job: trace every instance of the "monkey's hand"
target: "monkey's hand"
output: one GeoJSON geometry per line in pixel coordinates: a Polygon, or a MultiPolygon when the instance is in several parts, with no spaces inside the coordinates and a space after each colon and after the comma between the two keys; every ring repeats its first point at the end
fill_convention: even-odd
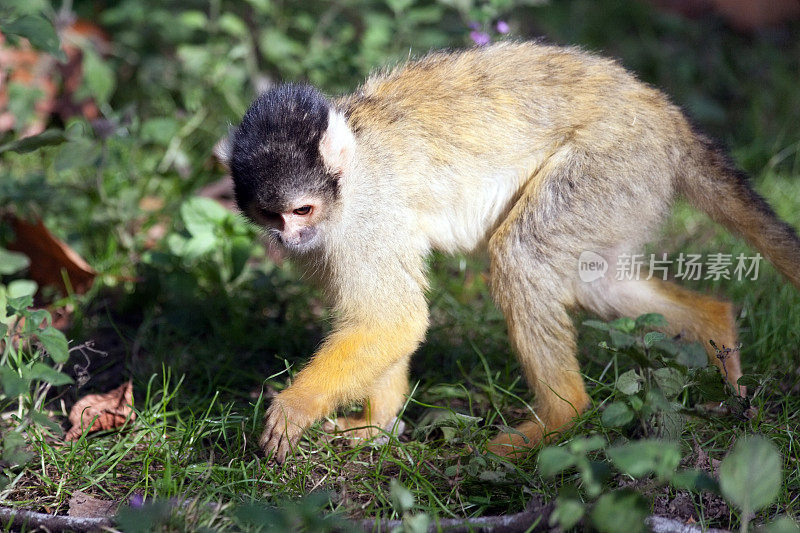
{"type": "Polygon", "coordinates": [[[274,398],[266,414],[266,424],[259,443],[268,458],[271,454],[273,459],[280,463],[284,462],[288,452],[297,443],[303,432],[313,421],[304,411],[293,406],[294,402],[286,401],[281,394],[274,398]]]}

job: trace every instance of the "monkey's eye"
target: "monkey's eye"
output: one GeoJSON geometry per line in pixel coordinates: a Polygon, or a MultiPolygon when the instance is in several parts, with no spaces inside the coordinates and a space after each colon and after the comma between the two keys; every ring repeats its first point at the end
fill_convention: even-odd
{"type": "Polygon", "coordinates": [[[309,205],[307,205],[293,210],[293,213],[300,216],[304,216],[307,215],[311,213],[313,209],[313,207],[309,205]]]}

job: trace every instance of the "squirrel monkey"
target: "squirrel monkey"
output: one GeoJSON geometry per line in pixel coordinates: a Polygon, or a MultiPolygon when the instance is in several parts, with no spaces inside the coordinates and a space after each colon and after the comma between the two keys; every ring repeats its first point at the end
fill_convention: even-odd
{"type": "Polygon", "coordinates": [[[582,251],[593,251],[615,265],[618,255],[635,252],[668,216],[673,199],[679,194],[758,248],[795,285],[800,287],[800,240],[712,143],[692,128],[682,113],[659,91],[643,83],[613,61],[577,49],[529,43],[505,44],[451,53],[434,53],[370,78],[354,94],[333,100],[306,85],[281,85],[257,97],[220,152],[232,172],[239,209],[317,276],[335,310],[334,329],[291,385],[272,400],[260,445],[280,462],[308,426],[348,402],[365,401],[363,417],[338,419],[333,429],[367,437],[378,428],[390,427],[407,394],[409,358],[424,338],[428,324],[426,257],[431,250],[468,252],[488,246],[492,295],[507,321],[511,342],[535,397],[536,418],[521,425],[517,433],[502,433],[491,442],[490,450],[508,456],[522,453],[567,425],[590,404],[576,358],[576,334],[569,312],[579,307],[607,319],[653,312],[666,316],[669,333],[702,342],[733,384],[741,375],[737,351],[721,363],[707,341],[731,348],[738,342],[732,305],[658,279],[619,281],[611,274],[589,283],[579,280],[578,259],[582,251]]]}

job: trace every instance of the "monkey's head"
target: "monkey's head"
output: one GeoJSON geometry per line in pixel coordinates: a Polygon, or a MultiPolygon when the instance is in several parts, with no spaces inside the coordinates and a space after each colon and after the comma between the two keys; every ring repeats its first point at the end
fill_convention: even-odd
{"type": "Polygon", "coordinates": [[[309,252],[322,244],[321,232],[336,208],[340,193],[340,181],[349,168],[355,142],[344,118],[319,91],[310,86],[288,84],[278,86],[259,96],[246,112],[240,125],[233,130],[227,142],[218,149],[218,156],[229,166],[233,178],[236,201],[241,211],[254,222],[266,228],[273,237],[290,251],[298,253],[309,252]]]}

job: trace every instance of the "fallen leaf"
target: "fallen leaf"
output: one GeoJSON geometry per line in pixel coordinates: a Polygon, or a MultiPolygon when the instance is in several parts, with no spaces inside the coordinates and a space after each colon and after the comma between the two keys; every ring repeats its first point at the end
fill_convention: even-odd
{"type": "Polygon", "coordinates": [[[90,48],[102,56],[110,52],[111,46],[109,36],[95,24],[81,20],[76,20],[58,29],[61,39],[61,48],[65,53],[66,61],[61,63],[48,53],[37,50],[24,40],[17,46],[11,46],[5,43],[4,37],[0,34],[0,133],[16,129],[22,138],[43,132],[51,114],[58,115],[64,123],[72,116],[82,116],[90,120],[98,118],[100,114],[97,106],[91,98],[80,95],[84,77],[83,64],[84,48],[90,48]],[[25,116],[24,123],[19,123],[23,118],[14,116],[9,109],[9,84],[15,84],[26,88],[36,98],[30,118],[25,116]]]}
{"type": "Polygon", "coordinates": [[[69,419],[72,425],[65,437],[65,441],[73,441],[78,439],[88,426],[89,432],[114,429],[122,426],[129,418],[132,422],[136,416],[132,409],[133,401],[133,393],[132,382],[128,381],[119,387],[105,394],[96,394],[88,395],[80,399],[72,408],[69,415],[69,419]]]}
{"type": "Polygon", "coordinates": [[[150,196],[146,196],[141,198],[139,202],[139,208],[145,211],[150,212],[161,211],[164,207],[164,200],[158,197],[150,196]]]}
{"type": "Polygon", "coordinates": [[[69,501],[68,515],[76,517],[102,518],[115,516],[118,505],[118,502],[99,499],[92,496],[81,491],[74,491],[69,501]]]}
{"type": "Polygon", "coordinates": [[[24,253],[31,261],[29,268],[28,278],[37,282],[39,286],[52,285],[59,287],[65,295],[67,291],[62,274],[62,270],[66,272],[72,291],[78,294],[86,292],[90,288],[97,272],[69,246],[57,238],[45,227],[44,223],[40,220],[33,223],[25,221],[13,215],[8,215],[15,235],[15,240],[7,245],[8,249],[24,253]]]}

